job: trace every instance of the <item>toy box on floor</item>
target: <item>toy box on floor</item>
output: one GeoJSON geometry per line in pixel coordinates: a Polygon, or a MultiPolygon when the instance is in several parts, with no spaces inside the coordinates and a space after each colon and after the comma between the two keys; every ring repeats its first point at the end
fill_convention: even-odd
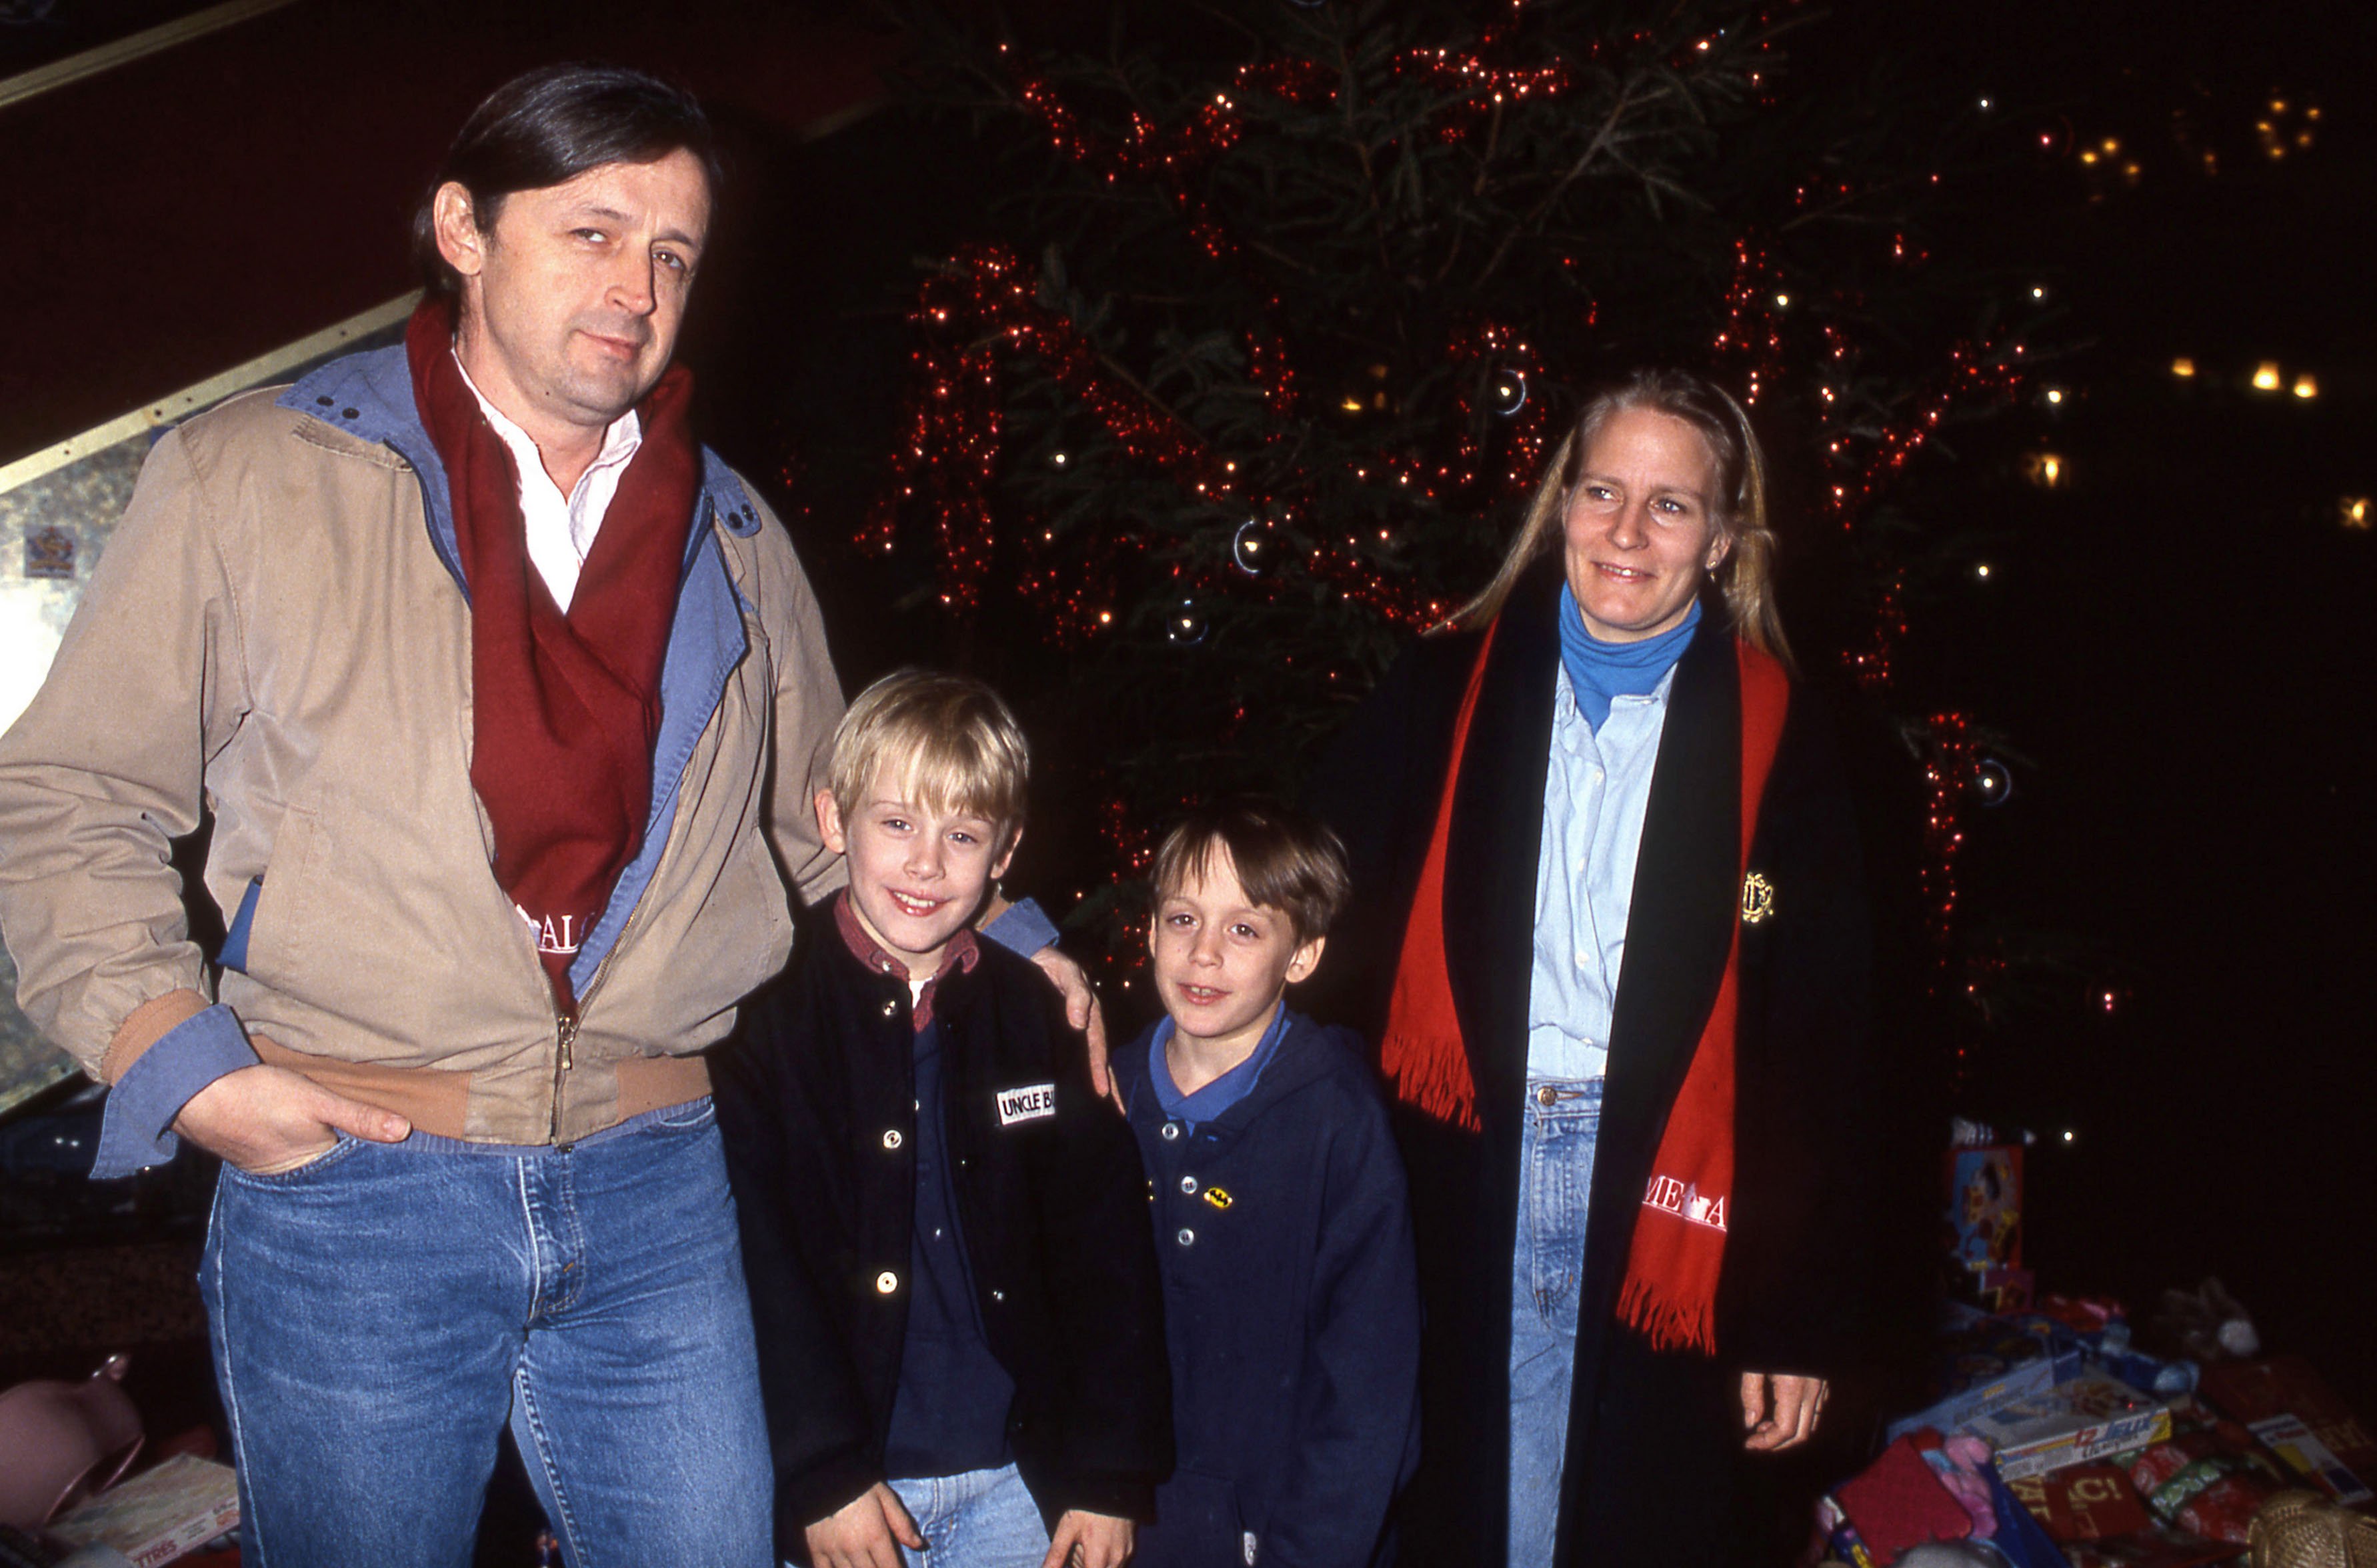
{"type": "Polygon", "coordinates": [[[239,1521],[237,1485],[232,1467],[210,1459],[178,1454],[104,1491],[48,1525],[46,1533],[78,1550],[61,1561],[79,1563],[93,1549],[105,1548],[118,1556],[92,1553],[91,1562],[129,1562],[133,1568],[157,1568],[181,1559],[235,1527],[239,1521]]]}

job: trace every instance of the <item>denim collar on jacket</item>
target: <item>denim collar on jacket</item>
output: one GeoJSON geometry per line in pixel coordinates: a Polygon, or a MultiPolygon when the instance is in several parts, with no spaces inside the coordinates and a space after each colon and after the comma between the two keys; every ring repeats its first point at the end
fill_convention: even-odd
{"type": "MultiPolygon", "coordinates": [[[[728,572],[720,542],[699,521],[711,511],[729,532],[747,539],[760,528],[760,517],[738,478],[714,453],[703,447],[703,490],[697,495],[679,597],[662,673],[662,721],[655,745],[651,804],[643,840],[570,966],[571,983],[583,997],[657,867],[675,813],[683,769],[722,698],[727,679],[747,650],[740,594],[728,572]]],[[[285,390],[277,403],[364,441],[388,447],[410,465],[420,481],[430,542],[467,601],[446,470],[418,415],[405,347],[400,343],[333,360],[285,390]]]]}

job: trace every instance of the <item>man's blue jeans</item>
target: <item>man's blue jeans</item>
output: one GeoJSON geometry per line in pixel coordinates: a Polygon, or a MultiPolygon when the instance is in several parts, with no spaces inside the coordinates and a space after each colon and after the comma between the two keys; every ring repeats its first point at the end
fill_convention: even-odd
{"type": "Polygon", "coordinates": [[[1531,1077],[1527,1080],[1512,1290],[1510,1528],[1508,1561],[1511,1568],[1539,1568],[1552,1558],[1558,1519],[1578,1324],[1585,1228],[1605,1079],[1553,1080],[1531,1077]]]}
{"type": "Polygon", "coordinates": [[[928,1544],[925,1553],[900,1548],[904,1568],[1038,1568],[1050,1547],[1050,1537],[1032,1497],[1013,1464],[935,1479],[896,1479],[890,1483],[928,1544]]]}
{"type": "Polygon", "coordinates": [[[492,1148],[420,1134],[394,1146],[344,1140],[318,1160],[277,1177],[222,1170],[202,1269],[219,1383],[235,1446],[248,1568],[460,1568],[470,1563],[484,1491],[508,1420],[571,1568],[769,1568],[771,1473],[732,1202],[709,1100],[645,1114],[567,1148],[492,1148]]]}

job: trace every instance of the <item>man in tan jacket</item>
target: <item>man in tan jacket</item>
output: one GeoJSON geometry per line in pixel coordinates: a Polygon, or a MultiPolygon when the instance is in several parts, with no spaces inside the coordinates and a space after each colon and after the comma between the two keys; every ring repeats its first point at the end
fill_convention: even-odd
{"type": "Polygon", "coordinates": [[[430,291],[402,345],[353,356],[189,422],[159,441],[40,695],[0,743],[0,915],[29,1016],[113,1088],[96,1175],[169,1158],[177,1129],[225,1160],[201,1278],[241,1475],[247,1562],[281,1567],[466,1562],[500,1427],[508,1421],[573,1568],[758,1565],[770,1562],[769,1474],[733,1220],[699,1051],[728,1032],[739,999],[782,966],[793,935],[786,882],[811,902],[840,881],[813,826],[810,757],[842,707],[810,588],[786,536],[736,476],[686,433],[689,378],[670,358],[709,231],[715,167],[709,127],[690,98],[634,72],[559,66],[507,83],[465,125],[414,227],[430,291]],[[194,829],[204,801],[216,818],[205,881],[231,919],[219,977],[188,936],[166,840],[194,829]]]}

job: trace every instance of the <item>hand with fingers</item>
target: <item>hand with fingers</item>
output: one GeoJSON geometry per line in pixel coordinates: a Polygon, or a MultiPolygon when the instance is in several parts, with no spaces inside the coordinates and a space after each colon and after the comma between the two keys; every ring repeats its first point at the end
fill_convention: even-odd
{"type": "Polygon", "coordinates": [[[1131,1555],[1135,1543],[1135,1524],[1129,1519],[1076,1510],[1068,1511],[1060,1519],[1041,1568],[1119,1568],[1131,1555]]]}
{"type": "Polygon", "coordinates": [[[1804,1375],[1744,1372],[1739,1385],[1746,1449],[1755,1452],[1781,1452],[1803,1443],[1815,1431],[1829,1390],[1826,1380],[1804,1375]]]}
{"type": "Polygon", "coordinates": [[[1109,1065],[1108,1041],[1102,1011],[1081,965],[1052,945],[1033,954],[1033,960],[1055,984],[1064,1000],[1069,1025],[1086,1033],[1091,1084],[1096,1094],[1123,1109],[1109,1065]]]}
{"type": "Polygon", "coordinates": [[[243,1171],[262,1176],[292,1170],[331,1150],[340,1133],[370,1142],[397,1143],[411,1135],[411,1124],[399,1114],[341,1096],[293,1071],[260,1063],[223,1075],[188,1099],[173,1123],[174,1129],[243,1171]]]}
{"type": "Polygon", "coordinates": [[[888,1483],[878,1482],[829,1517],[806,1526],[804,1533],[814,1568],[902,1568],[901,1545],[923,1552],[927,1544],[901,1501],[888,1483]]]}

